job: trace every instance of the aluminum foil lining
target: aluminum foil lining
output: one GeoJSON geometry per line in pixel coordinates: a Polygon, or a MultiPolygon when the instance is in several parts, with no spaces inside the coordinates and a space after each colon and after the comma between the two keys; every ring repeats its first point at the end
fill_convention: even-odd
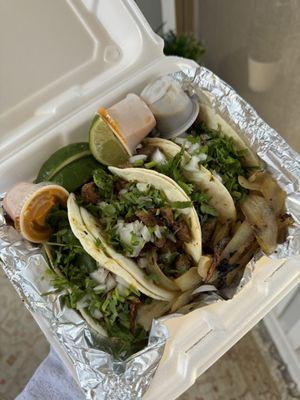
{"type": "MultiPolygon", "coordinates": [[[[27,307],[43,327],[51,343],[62,351],[63,357],[75,376],[87,399],[122,400],[140,399],[148,388],[163,353],[168,333],[163,321],[177,316],[167,316],[153,322],[147,347],[124,361],[119,359],[112,342],[94,333],[76,312],[63,306],[59,295],[44,296],[43,294],[51,290],[51,278],[47,273],[48,265],[41,252],[40,248],[25,241],[15,229],[7,224],[3,214],[2,197],[0,201],[0,261],[7,275],[27,307]]],[[[171,74],[189,93],[200,101],[208,103],[247,140],[254,150],[266,164],[268,169],[287,193],[287,211],[292,214],[296,224],[290,229],[287,241],[279,246],[273,257],[281,258],[299,254],[300,242],[300,196],[299,192],[300,174],[300,158],[275,131],[260,118],[250,105],[237,95],[233,89],[207,69],[202,67],[171,74]]],[[[186,313],[210,303],[233,296],[247,284],[251,278],[255,263],[253,259],[246,268],[239,282],[227,294],[218,292],[214,287],[207,285],[196,289],[197,294],[193,302],[182,311],[186,313]]]]}

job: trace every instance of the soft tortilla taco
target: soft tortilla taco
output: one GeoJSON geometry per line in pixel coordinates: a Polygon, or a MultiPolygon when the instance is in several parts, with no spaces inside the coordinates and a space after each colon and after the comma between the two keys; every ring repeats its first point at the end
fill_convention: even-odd
{"type": "MultiPolygon", "coordinates": [[[[195,184],[195,187],[207,195],[208,202],[215,210],[218,218],[221,222],[234,221],[236,220],[236,211],[234,202],[229,192],[217,177],[216,177],[207,169],[191,157],[187,151],[183,151],[179,167],[180,168],[184,177],[190,182],[195,184]]],[[[153,152],[158,149],[166,158],[168,160],[172,159],[181,152],[181,147],[177,144],[169,140],[161,138],[148,138],[143,141],[143,146],[140,150],[141,154],[144,149],[147,153],[152,148],[153,152]]]]}
{"type": "Polygon", "coordinates": [[[201,240],[201,229],[197,213],[186,193],[172,180],[154,171],[138,168],[131,168],[121,169],[109,166],[109,171],[101,170],[96,171],[94,175],[94,181],[83,186],[80,196],[70,195],[68,201],[68,212],[70,224],[74,234],[79,240],[84,249],[102,266],[134,286],[143,293],[158,300],[171,301],[183,292],[196,287],[206,277],[207,259],[202,257],[201,240]]]}
{"type": "MultiPolygon", "coordinates": [[[[66,209],[60,206],[54,208],[48,217],[48,223],[52,230],[52,235],[48,242],[43,244],[51,270],[51,280],[55,290],[47,294],[59,293],[62,302],[79,313],[83,318],[96,332],[105,337],[109,337],[118,341],[126,354],[130,354],[141,349],[146,344],[152,320],[168,312],[173,304],[153,299],[139,292],[135,286],[127,282],[118,275],[114,274],[97,262],[83,247],[73,233],[70,226],[66,209]]],[[[88,233],[83,223],[77,226],[77,235],[84,235],[86,242],[94,243],[94,238],[88,233]]]]}
{"type": "Polygon", "coordinates": [[[200,112],[199,118],[186,134],[171,141],[155,137],[145,139],[137,149],[137,154],[130,158],[130,165],[151,168],[173,179],[190,196],[201,222],[203,254],[209,259],[210,265],[205,281],[216,282],[216,278],[228,278],[226,285],[240,268],[247,264],[260,247],[268,255],[274,251],[278,243],[284,240],[287,227],[291,222],[291,218],[284,212],[285,193],[267,171],[264,170],[258,158],[231,126],[211,109],[204,105],[200,112]]]}

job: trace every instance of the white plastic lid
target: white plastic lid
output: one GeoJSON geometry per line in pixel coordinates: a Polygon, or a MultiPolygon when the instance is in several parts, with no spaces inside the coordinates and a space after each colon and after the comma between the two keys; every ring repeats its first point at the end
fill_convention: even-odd
{"type": "Polygon", "coordinates": [[[109,90],[114,86],[154,60],[163,55],[163,40],[153,32],[133,0],[71,0],[67,1],[9,0],[1,3],[0,22],[0,85],[1,89],[0,102],[0,138],[1,146],[10,148],[13,141],[19,147],[26,136],[33,138],[36,132],[54,123],[88,102],[92,98],[109,90]]]}

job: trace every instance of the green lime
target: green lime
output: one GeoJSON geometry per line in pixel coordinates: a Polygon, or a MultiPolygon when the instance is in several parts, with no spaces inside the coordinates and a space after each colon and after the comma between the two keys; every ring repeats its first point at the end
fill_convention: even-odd
{"type": "Polygon", "coordinates": [[[92,178],[94,170],[103,167],[95,160],[93,156],[86,156],[71,163],[67,165],[51,178],[51,182],[55,183],[62,186],[71,193],[75,191],[92,178]]]}
{"type": "Polygon", "coordinates": [[[127,161],[129,157],[128,153],[122,144],[107,123],[103,120],[101,116],[97,114],[94,119],[92,123],[90,131],[89,138],[90,149],[94,157],[101,163],[106,165],[117,166],[127,161]]]}
{"type": "Polygon", "coordinates": [[[77,189],[91,178],[94,170],[102,167],[94,158],[91,154],[88,143],[83,142],[81,143],[75,143],[62,147],[53,154],[45,161],[40,170],[36,179],[36,183],[46,181],[56,183],[62,186],[70,192],[74,191],[77,189]]]}
{"type": "Polygon", "coordinates": [[[65,146],[61,148],[54,153],[45,161],[40,170],[37,177],[36,182],[51,181],[51,178],[67,165],[83,157],[91,155],[88,143],[84,142],[79,143],[73,143],[65,146]]]}

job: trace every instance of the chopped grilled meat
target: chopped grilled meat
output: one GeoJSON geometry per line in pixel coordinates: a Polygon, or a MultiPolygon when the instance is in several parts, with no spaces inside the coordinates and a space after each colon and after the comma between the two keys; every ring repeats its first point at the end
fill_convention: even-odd
{"type": "Polygon", "coordinates": [[[232,223],[230,222],[232,221],[228,221],[224,223],[218,222],[214,233],[212,238],[211,239],[211,246],[213,250],[223,239],[228,237],[231,236],[230,232],[232,223]]]}
{"type": "Polygon", "coordinates": [[[125,217],[124,219],[126,223],[130,223],[135,221],[139,218],[135,215],[130,215],[132,216],[125,216],[125,217]]]}
{"type": "Polygon", "coordinates": [[[169,207],[164,207],[160,209],[160,213],[163,218],[167,223],[167,224],[171,226],[173,225],[175,221],[174,222],[174,217],[172,209],[169,207]]]}
{"type": "Polygon", "coordinates": [[[191,262],[190,257],[186,254],[180,254],[177,258],[175,264],[176,270],[177,268],[180,272],[184,271],[187,271],[191,266],[192,263],[191,262]]]}
{"type": "Polygon", "coordinates": [[[185,221],[181,219],[176,224],[176,238],[177,238],[181,241],[186,243],[187,242],[191,241],[192,236],[191,233],[190,229],[188,225],[185,221]]]}
{"type": "Polygon", "coordinates": [[[278,232],[277,241],[278,243],[282,243],[285,241],[288,234],[288,227],[294,224],[294,220],[292,216],[291,215],[287,213],[282,213],[284,214],[280,214],[278,218],[278,232]]]}
{"type": "Polygon", "coordinates": [[[96,204],[101,200],[99,192],[97,187],[95,183],[94,182],[90,182],[83,185],[81,191],[81,195],[83,199],[84,202],[88,204],[96,204]]]}
{"type": "Polygon", "coordinates": [[[130,329],[133,334],[135,331],[136,323],[136,319],[138,307],[141,302],[140,301],[137,297],[136,299],[131,300],[130,305],[130,329]]]}
{"type": "Polygon", "coordinates": [[[137,210],[135,213],[136,216],[147,226],[153,227],[156,225],[163,225],[163,223],[159,216],[160,215],[156,215],[157,210],[155,209],[150,209],[146,211],[144,210],[137,210]]]}
{"type": "Polygon", "coordinates": [[[279,218],[279,224],[282,225],[286,226],[290,226],[294,224],[294,220],[292,216],[288,213],[282,213],[284,214],[280,214],[278,220],[279,218]]]}
{"type": "Polygon", "coordinates": [[[215,229],[216,228],[217,220],[216,218],[209,218],[204,224],[202,228],[202,242],[203,246],[209,246],[210,239],[211,239],[215,229]]]}
{"type": "Polygon", "coordinates": [[[139,254],[139,258],[140,257],[146,256],[149,252],[151,252],[154,247],[155,249],[155,247],[154,243],[148,242],[147,242],[142,249],[139,254]]]}
{"type": "Polygon", "coordinates": [[[154,147],[149,145],[148,147],[148,145],[137,149],[137,154],[140,154],[147,155],[147,157],[151,156],[155,149],[154,147]]]}
{"type": "Polygon", "coordinates": [[[219,264],[221,259],[221,255],[226,246],[229,242],[230,241],[230,237],[225,237],[215,246],[214,251],[212,262],[207,275],[206,282],[210,282],[213,277],[218,265],[219,264]]]}
{"type": "Polygon", "coordinates": [[[154,242],[155,246],[159,248],[163,248],[166,243],[167,240],[166,237],[160,237],[162,238],[158,239],[154,242]]]}
{"type": "Polygon", "coordinates": [[[123,189],[125,189],[128,184],[128,182],[124,180],[120,179],[119,178],[115,184],[115,188],[118,194],[118,192],[119,192],[123,189]]]}
{"type": "Polygon", "coordinates": [[[181,244],[178,240],[175,244],[172,240],[167,239],[163,247],[164,248],[161,248],[160,252],[163,254],[169,253],[173,253],[177,251],[180,246],[181,248],[181,244]]]}

